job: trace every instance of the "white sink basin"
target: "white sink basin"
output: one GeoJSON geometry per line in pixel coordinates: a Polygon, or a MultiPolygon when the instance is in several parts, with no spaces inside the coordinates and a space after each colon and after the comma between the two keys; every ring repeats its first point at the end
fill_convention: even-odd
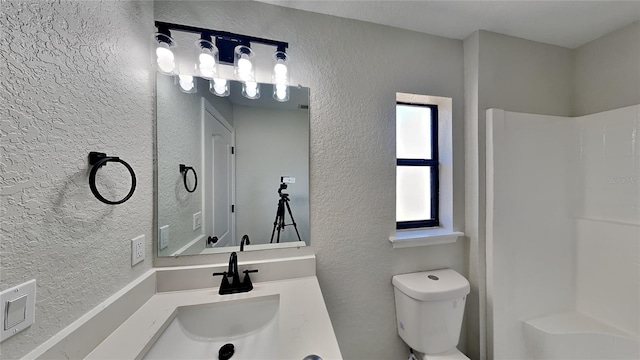
{"type": "Polygon", "coordinates": [[[218,351],[223,345],[230,343],[234,345],[236,351],[231,360],[254,359],[278,359],[279,351],[279,311],[280,299],[279,294],[259,297],[178,307],[167,327],[157,339],[143,359],[218,359],[218,351]]]}

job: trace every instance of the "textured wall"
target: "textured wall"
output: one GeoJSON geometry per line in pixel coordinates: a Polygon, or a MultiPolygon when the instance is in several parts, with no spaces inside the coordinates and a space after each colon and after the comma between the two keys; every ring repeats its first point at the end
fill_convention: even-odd
{"type": "MultiPolygon", "coordinates": [[[[302,240],[309,243],[309,114],[307,110],[280,110],[238,106],[234,106],[236,138],[236,171],[237,237],[239,241],[243,234],[249,234],[252,244],[262,244],[269,243],[277,210],[279,181],[281,175],[296,177],[296,183],[290,184],[283,192],[290,195],[290,206],[302,240]]],[[[280,242],[298,241],[293,226],[286,226],[280,235],[280,242]]],[[[291,217],[285,211],[285,224],[291,224],[291,217]]]]}
{"type": "MultiPolygon", "coordinates": [[[[311,138],[310,171],[311,243],[317,255],[318,276],[342,352],[346,359],[390,359],[407,357],[408,349],[397,334],[391,275],[440,267],[453,267],[465,275],[464,239],[453,244],[394,250],[388,240],[395,227],[395,92],[404,92],[453,97],[453,142],[459,144],[454,151],[454,178],[460,179],[463,162],[462,141],[463,73],[462,42],[383,26],[251,2],[182,2],[155,2],[156,19],[288,41],[292,60],[292,81],[310,87],[311,138]]],[[[456,189],[453,209],[463,209],[464,191],[456,189]]],[[[270,74],[258,73],[258,81],[270,81],[270,74]]]]}
{"type": "MultiPolygon", "coordinates": [[[[0,105],[1,163],[0,167],[1,269],[0,288],[5,289],[33,278],[37,279],[36,323],[25,331],[2,343],[2,357],[7,360],[20,357],[66,326],[151,267],[152,179],[152,147],[153,79],[149,71],[149,36],[153,31],[152,4],[147,2],[2,1],[0,16],[2,37],[0,56],[0,105]],[[139,185],[132,198],[123,205],[112,206],[100,203],[91,193],[88,186],[88,153],[95,150],[122,157],[135,169],[139,185]],[[147,236],[147,259],[132,269],[130,258],[130,239],[142,234],[147,236]]],[[[118,165],[109,165],[100,171],[105,196],[114,198],[126,191],[118,165]]]]}
{"type": "Polygon", "coordinates": [[[640,51],[640,21],[638,21],[586,44],[574,50],[573,55],[573,116],[579,116],[639,104],[640,100],[640,51]]]}

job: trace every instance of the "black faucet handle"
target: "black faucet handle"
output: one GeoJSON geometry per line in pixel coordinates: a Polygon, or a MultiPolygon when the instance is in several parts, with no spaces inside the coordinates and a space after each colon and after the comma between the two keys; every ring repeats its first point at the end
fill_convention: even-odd
{"type": "Polygon", "coordinates": [[[225,291],[231,286],[228,279],[228,273],[224,272],[220,272],[222,273],[213,273],[213,276],[222,276],[222,280],[220,285],[219,288],[219,293],[221,294],[225,291]]]}
{"type": "Polygon", "coordinates": [[[245,275],[242,284],[243,289],[244,287],[244,291],[250,291],[253,289],[253,285],[249,275],[249,273],[254,273],[258,272],[258,269],[255,269],[251,270],[244,270],[243,272],[245,275]]]}

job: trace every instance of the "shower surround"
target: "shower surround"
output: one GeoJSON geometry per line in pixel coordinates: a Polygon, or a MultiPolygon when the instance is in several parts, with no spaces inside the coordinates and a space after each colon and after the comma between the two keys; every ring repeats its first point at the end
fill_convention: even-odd
{"type": "Polygon", "coordinates": [[[640,303],[640,105],[579,117],[562,117],[516,113],[493,109],[487,111],[487,277],[489,338],[493,340],[493,359],[568,359],[572,358],[633,359],[639,358],[640,303]]]}

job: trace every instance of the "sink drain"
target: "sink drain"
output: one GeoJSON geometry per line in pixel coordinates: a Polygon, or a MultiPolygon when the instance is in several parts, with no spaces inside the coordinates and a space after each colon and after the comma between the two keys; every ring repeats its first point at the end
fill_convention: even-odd
{"type": "Polygon", "coordinates": [[[228,344],[223,345],[219,350],[218,356],[219,360],[227,360],[231,358],[234,355],[235,349],[234,345],[230,343],[226,343],[228,344]]]}

